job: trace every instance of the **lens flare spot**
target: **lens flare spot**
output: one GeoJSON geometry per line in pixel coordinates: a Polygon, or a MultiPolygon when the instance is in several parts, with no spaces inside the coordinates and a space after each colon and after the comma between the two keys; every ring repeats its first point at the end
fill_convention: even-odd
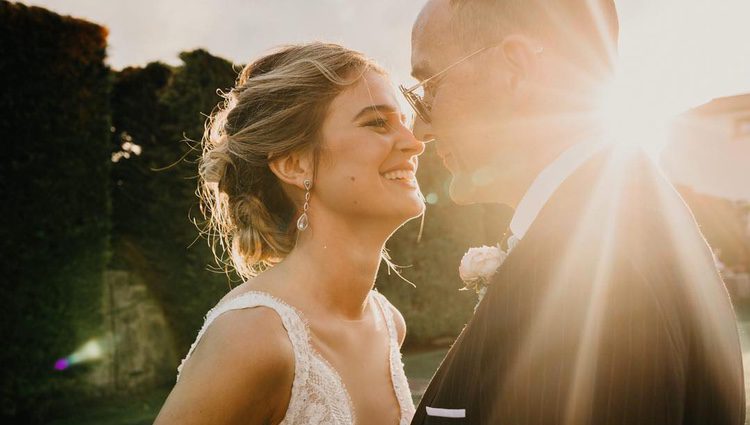
{"type": "Polygon", "coordinates": [[[61,358],[56,361],[54,365],[54,369],[58,371],[62,371],[66,369],[70,366],[70,361],[66,358],[61,358]]]}
{"type": "Polygon", "coordinates": [[[60,371],[65,370],[75,365],[98,360],[104,356],[105,349],[104,344],[100,339],[92,339],[81,346],[73,353],[65,357],[60,358],[54,362],[54,369],[60,371]]]}

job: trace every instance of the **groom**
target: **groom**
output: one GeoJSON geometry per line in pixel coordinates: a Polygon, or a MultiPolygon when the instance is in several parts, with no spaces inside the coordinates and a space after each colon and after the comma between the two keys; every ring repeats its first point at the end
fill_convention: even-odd
{"type": "Polygon", "coordinates": [[[420,86],[402,90],[418,114],[416,133],[424,140],[436,139],[438,153],[452,174],[451,197],[459,203],[505,203],[517,208],[509,228],[513,249],[493,277],[484,298],[434,376],[413,419],[413,424],[548,424],[593,425],[744,424],[745,408],[742,359],[734,313],[709,249],[684,202],[635,140],[624,140],[600,127],[596,115],[596,95],[612,71],[619,27],[613,0],[429,0],[415,23],[412,36],[412,68],[420,86]]]}

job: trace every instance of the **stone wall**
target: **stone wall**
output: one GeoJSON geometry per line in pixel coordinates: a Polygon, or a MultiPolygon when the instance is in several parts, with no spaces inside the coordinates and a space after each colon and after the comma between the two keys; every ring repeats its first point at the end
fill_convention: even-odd
{"type": "Polygon", "coordinates": [[[105,271],[102,305],[106,332],[101,339],[102,357],[89,378],[92,385],[106,393],[137,392],[174,382],[178,361],[169,327],[160,308],[141,279],[132,272],[117,270],[105,271]]]}

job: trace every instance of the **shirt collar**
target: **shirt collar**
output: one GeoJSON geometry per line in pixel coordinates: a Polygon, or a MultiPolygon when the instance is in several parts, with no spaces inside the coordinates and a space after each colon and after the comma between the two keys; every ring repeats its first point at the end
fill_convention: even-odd
{"type": "Polygon", "coordinates": [[[598,140],[588,140],[576,144],[566,150],[542,170],[532,183],[519,203],[512,218],[510,225],[510,230],[516,238],[522,239],[533,223],[539,213],[552,195],[567,178],[571,175],[588,159],[606,145],[598,140]]]}

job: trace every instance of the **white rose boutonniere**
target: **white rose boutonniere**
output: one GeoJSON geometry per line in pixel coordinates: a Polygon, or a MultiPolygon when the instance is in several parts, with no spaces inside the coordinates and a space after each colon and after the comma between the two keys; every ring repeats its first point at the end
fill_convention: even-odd
{"type": "Polygon", "coordinates": [[[480,296],[480,300],[484,294],[492,276],[494,275],[507,256],[508,255],[497,246],[490,247],[485,246],[469,249],[463,257],[460,264],[459,270],[459,274],[465,286],[460,290],[465,290],[474,289],[480,296]]]}

